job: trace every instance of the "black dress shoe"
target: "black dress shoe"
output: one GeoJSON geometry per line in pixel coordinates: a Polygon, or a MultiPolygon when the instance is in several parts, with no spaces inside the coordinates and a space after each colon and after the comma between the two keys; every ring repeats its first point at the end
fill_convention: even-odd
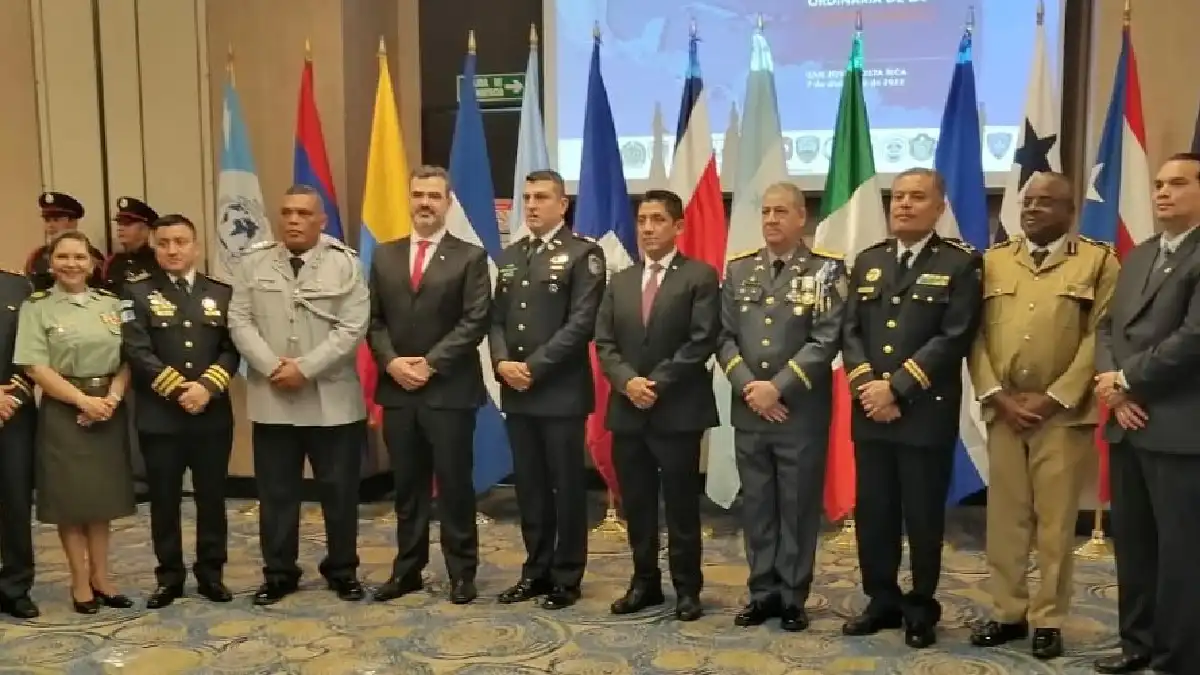
{"type": "Polygon", "coordinates": [[[1063,654],[1064,648],[1060,629],[1050,628],[1036,628],[1034,632],[1032,643],[1032,655],[1039,659],[1047,660],[1059,657],[1063,654]]]}
{"type": "Polygon", "coordinates": [[[336,579],[328,580],[327,585],[329,589],[335,592],[339,599],[349,602],[355,602],[360,601],[366,597],[365,590],[361,582],[356,579],[351,578],[349,579],[336,579]]]}
{"type": "Polygon", "coordinates": [[[611,613],[615,615],[623,615],[635,613],[652,606],[660,605],[665,602],[665,598],[660,587],[641,584],[631,586],[624,595],[613,602],[610,607],[611,613]]]}
{"type": "Polygon", "coordinates": [[[26,594],[15,598],[0,598],[0,610],[9,615],[15,618],[22,619],[31,619],[40,616],[40,611],[36,604],[26,594]]]}
{"type": "Polygon", "coordinates": [[[769,619],[780,615],[781,609],[778,602],[773,600],[755,600],[746,605],[739,613],[735,615],[734,624],[740,627],[748,627],[761,625],[769,619]]]}
{"type": "Polygon", "coordinates": [[[72,600],[73,608],[76,613],[88,615],[93,615],[98,613],[100,606],[98,599],[94,597],[86,601],[78,601],[72,593],[72,600]]]}
{"type": "Polygon", "coordinates": [[[232,601],[233,596],[229,589],[220,581],[199,583],[197,590],[200,595],[212,602],[219,603],[226,603],[232,601]]]}
{"type": "Polygon", "coordinates": [[[936,643],[936,634],[935,627],[931,625],[918,624],[906,626],[905,633],[905,642],[910,648],[917,649],[923,649],[931,646],[936,643]]]}
{"type": "Polygon", "coordinates": [[[526,601],[549,593],[552,589],[551,583],[541,579],[521,579],[518,583],[502,592],[498,597],[498,601],[503,604],[509,604],[526,601]]]}
{"type": "Polygon", "coordinates": [[[875,614],[876,613],[865,612],[845,622],[842,627],[842,633],[847,636],[865,636],[872,635],[884,630],[901,628],[903,624],[902,614],[897,613],[875,614]]]}
{"type": "Polygon", "coordinates": [[[794,606],[790,606],[782,608],[780,625],[783,630],[791,632],[799,632],[808,628],[809,624],[809,620],[805,611],[802,607],[794,606]]]}
{"type": "Polygon", "coordinates": [[[390,579],[374,591],[373,600],[380,602],[385,602],[396,599],[413,592],[419,591],[423,589],[423,583],[419,575],[396,579],[390,579]]]}
{"type": "Polygon", "coordinates": [[[1137,672],[1148,668],[1150,664],[1150,657],[1142,655],[1131,655],[1123,653],[1100,658],[1094,664],[1094,668],[1097,672],[1114,675],[1137,672]]]}
{"type": "Polygon", "coordinates": [[[997,647],[1013,641],[1023,640],[1028,637],[1029,628],[1027,623],[1023,621],[1015,623],[1007,623],[991,620],[973,629],[970,638],[970,643],[977,647],[997,647]]]}
{"type": "Polygon", "coordinates": [[[477,598],[478,594],[476,586],[474,582],[470,580],[454,580],[452,584],[450,595],[450,600],[453,604],[460,605],[468,604],[477,598]]]}
{"type": "Polygon", "coordinates": [[[678,620],[685,622],[697,621],[703,613],[702,605],[698,597],[693,595],[680,595],[677,600],[675,615],[678,620]]]}
{"type": "Polygon", "coordinates": [[[578,601],[581,596],[581,590],[577,587],[565,587],[557,586],[547,594],[542,603],[542,608],[549,610],[558,610],[567,608],[574,605],[578,601]]]}
{"type": "Polygon", "coordinates": [[[133,608],[134,604],[132,600],[123,594],[118,594],[108,595],[93,588],[92,590],[95,598],[103,605],[110,608],[123,609],[133,608]]]}
{"type": "Polygon", "coordinates": [[[147,600],[146,607],[151,610],[163,608],[169,606],[177,599],[183,597],[184,593],[184,589],[182,585],[160,585],[151,593],[147,600]]]}
{"type": "Polygon", "coordinates": [[[298,584],[295,582],[265,582],[256,590],[252,601],[254,605],[261,606],[265,606],[272,605],[277,603],[298,590],[298,584]]]}

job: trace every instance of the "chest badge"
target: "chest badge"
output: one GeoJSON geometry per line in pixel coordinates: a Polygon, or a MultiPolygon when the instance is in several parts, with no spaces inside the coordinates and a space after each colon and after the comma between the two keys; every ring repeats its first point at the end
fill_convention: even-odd
{"type": "Polygon", "coordinates": [[[865,281],[870,282],[874,282],[879,280],[882,276],[882,272],[880,268],[870,268],[866,273],[864,277],[865,281]]]}
{"type": "Polygon", "coordinates": [[[201,305],[204,311],[204,315],[208,317],[220,317],[221,312],[217,305],[216,301],[210,297],[206,297],[201,300],[201,305]]]}

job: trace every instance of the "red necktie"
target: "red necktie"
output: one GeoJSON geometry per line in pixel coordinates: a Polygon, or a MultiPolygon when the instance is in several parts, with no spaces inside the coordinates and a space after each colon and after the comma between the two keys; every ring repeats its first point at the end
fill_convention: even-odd
{"type": "Polygon", "coordinates": [[[642,292],[642,315],[644,325],[648,325],[650,315],[654,300],[660,285],[659,276],[662,269],[662,265],[658,263],[653,263],[650,267],[651,275],[642,292]]]}
{"type": "Polygon", "coordinates": [[[419,240],[417,243],[418,248],[411,274],[411,286],[413,290],[418,289],[422,280],[427,252],[431,242],[427,240],[419,240]]]}

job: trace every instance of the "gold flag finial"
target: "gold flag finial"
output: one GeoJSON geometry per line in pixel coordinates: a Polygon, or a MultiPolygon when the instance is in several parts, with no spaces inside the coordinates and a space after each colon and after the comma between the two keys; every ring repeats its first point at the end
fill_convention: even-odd
{"type": "Polygon", "coordinates": [[[476,44],[475,33],[472,28],[468,33],[468,53],[473,55],[476,54],[476,44]]]}
{"type": "Polygon", "coordinates": [[[229,43],[227,47],[227,55],[226,70],[231,85],[235,85],[234,64],[234,49],[232,43],[229,43]]]}
{"type": "Polygon", "coordinates": [[[385,40],[382,35],[379,39],[377,54],[378,58],[386,58],[386,47],[385,40]]]}
{"type": "Polygon", "coordinates": [[[756,20],[756,29],[759,34],[762,34],[764,29],[764,18],[762,13],[758,13],[756,20]]]}
{"type": "Polygon", "coordinates": [[[856,12],[855,29],[857,31],[863,31],[863,15],[861,10],[856,12]]]}
{"type": "Polygon", "coordinates": [[[536,46],[539,41],[537,32],[535,24],[531,23],[530,28],[529,38],[531,46],[536,46]]]}
{"type": "Polygon", "coordinates": [[[599,41],[601,38],[602,34],[600,26],[599,21],[595,21],[593,27],[593,39],[599,41]]]}
{"type": "Polygon", "coordinates": [[[1045,5],[1044,0],[1039,0],[1037,8],[1037,25],[1044,25],[1045,13],[1045,5]]]}
{"type": "Polygon", "coordinates": [[[1129,27],[1131,20],[1131,0],[1125,0],[1123,14],[1123,20],[1124,26],[1129,27]]]}
{"type": "Polygon", "coordinates": [[[310,39],[306,38],[305,41],[305,60],[311,63],[312,59],[312,51],[310,39]]]}

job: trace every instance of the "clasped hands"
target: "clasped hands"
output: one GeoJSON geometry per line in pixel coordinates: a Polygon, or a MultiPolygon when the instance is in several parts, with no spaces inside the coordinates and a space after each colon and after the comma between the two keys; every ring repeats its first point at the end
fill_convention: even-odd
{"type": "Polygon", "coordinates": [[[414,391],[424,386],[429,380],[433,372],[425,358],[417,356],[403,356],[394,358],[389,362],[386,368],[388,374],[406,391],[414,391]]]}
{"type": "Polygon", "coordinates": [[[890,384],[887,380],[872,380],[861,385],[857,388],[858,400],[870,420],[880,423],[889,423],[901,417],[901,413],[890,384]]]}
{"type": "Polygon", "coordinates": [[[496,373],[504,382],[508,386],[517,391],[523,392],[529,389],[532,384],[532,376],[527,364],[522,362],[510,361],[500,361],[496,367],[496,373]]]}
{"type": "Polygon", "coordinates": [[[120,403],[120,399],[115,394],[109,394],[103,397],[97,396],[83,395],[74,403],[79,410],[77,417],[77,423],[81,426],[89,426],[97,422],[109,421],[120,403]]]}
{"type": "Polygon", "coordinates": [[[642,410],[648,409],[654,405],[657,399],[657,395],[654,389],[657,383],[645,377],[637,376],[629,380],[625,386],[624,393],[636,407],[642,410]]]}
{"type": "Polygon", "coordinates": [[[1118,424],[1125,430],[1136,430],[1144,428],[1148,420],[1148,415],[1142,407],[1131,399],[1125,389],[1120,384],[1118,373],[1113,371],[1098,374],[1093,378],[1096,385],[1094,391],[1097,398],[1109,407],[1118,424]]]}
{"type": "Polygon", "coordinates": [[[16,412],[20,405],[19,401],[12,393],[16,388],[16,384],[5,384],[0,386],[0,424],[9,421],[16,412]]]}
{"type": "Polygon", "coordinates": [[[1019,433],[1029,431],[1062,410],[1063,406],[1055,399],[1046,393],[1028,392],[1015,393],[1004,391],[999,391],[987,399],[995,410],[1000,419],[1011,428],[1019,433]]]}
{"type": "Polygon", "coordinates": [[[274,370],[268,376],[271,385],[284,390],[298,390],[308,382],[300,369],[295,358],[285,357],[280,359],[274,370]]]}
{"type": "Polygon", "coordinates": [[[789,412],[787,408],[781,401],[781,392],[772,382],[764,380],[756,380],[748,383],[742,390],[742,396],[748,407],[761,417],[771,422],[781,423],[787,420],[789,412]]]}

